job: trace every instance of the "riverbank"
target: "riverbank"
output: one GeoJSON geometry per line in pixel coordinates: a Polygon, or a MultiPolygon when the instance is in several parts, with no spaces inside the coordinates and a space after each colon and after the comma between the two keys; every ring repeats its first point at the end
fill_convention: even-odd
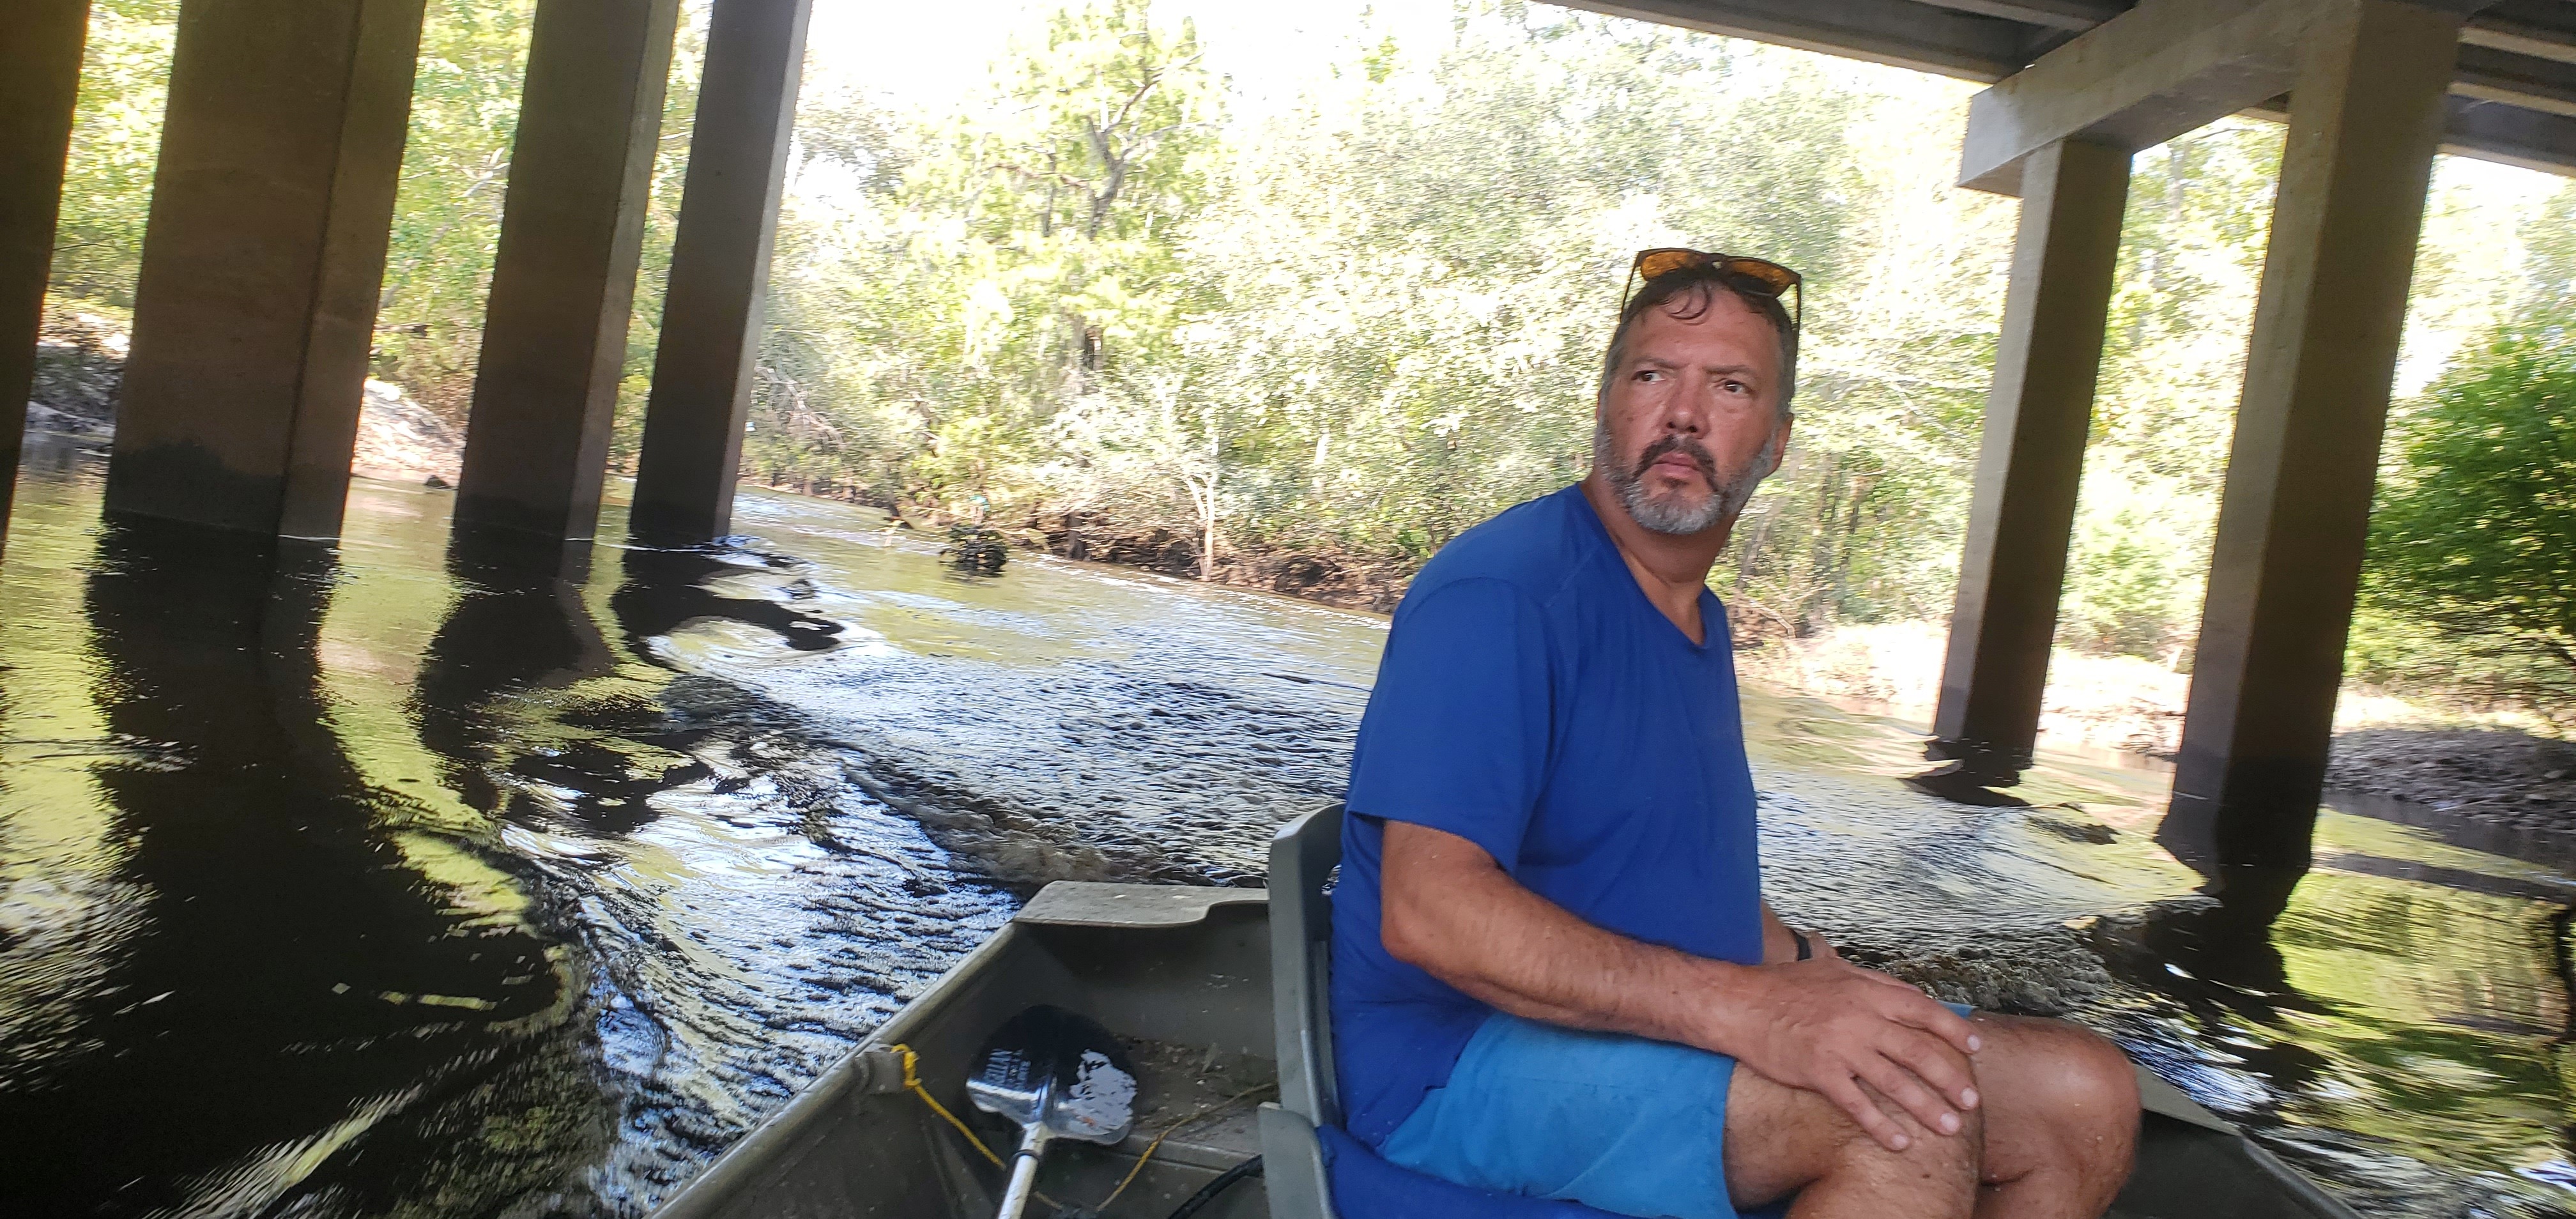
{"type": "Polygon", "coordinates": [[[1023,533],[1050,553],[1068,559],[1132,566],[1183,578],[1286,595],[1337,608],[1390,614],[1402,597],[1415,568],[1379,558],[1304,549],[1269,550],[1230,545],[1220,548],[1213,571],[1201,574],[1198,538],[1164,527],[1135,528],[1088,514],[1064,514],[1041,519],[1023,533]]]}
{"type": "Polygon", "coordinates": [[[2576,743],[2503,730],[2436,728],[2367,728],[2338,735],[2328,775],[2329,786],[2402,800],[2513,829],[2543,831],[2576,839],[2576,743]]]}
{"type": "MultiPolygon", "coordinates": [[[[113,437],[125,355],[130,341],[129,320],[99,310],[50,300],[40,326],[36,368],[25,419],[28,429],[95,440],[113,437]]],[[[462,431],[391,383],[370,379],[365,384],[359,431],[353,452],[352,472],[360,476],[443,487],[453,486],[459,475],[464,438],[462,431]]]]}
{"type": "MultiPolygon", "coordinates": [[[[2562,738],[2560,726],[2520,711],[2465,711],[2355,687],[2339,700],[2328,787],[2408,802],[2517,830],[2563,835],[2576,845],[2576,743],[2562,738]]],[[[1772,638],[1738,655],[1739,670],[1749,682],[1928,725],[1937,703],[1947,635],[1941,623],[1898,623],[1838,627],[1806,639],[1772,638]]],[[[2189,694],[2190,675],[2143,658],[2094,656],[2060,649],[2052,660],[2041,723],[2042,747],[2117,752],[2165,765],[2175,757],[2189,694]]]]}

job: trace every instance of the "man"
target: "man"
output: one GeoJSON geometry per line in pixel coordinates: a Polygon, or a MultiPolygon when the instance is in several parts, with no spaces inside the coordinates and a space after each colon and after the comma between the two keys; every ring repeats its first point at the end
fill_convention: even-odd
{"type": "Polygon", "coordinates": [[[1623,307],[1599,384],[1593,470],[1582,483],[1511,509],[1457,538],[1423,569],[1398,611],[1354,755],[1342,877],[1334,897],[1333,1018],[1348,1132],[1397,1165],[1480,1189],[1578,1202],[1617,1214],[1703,1219],[1792,1199],[1797,1217],[2097,1217],[2126,1178],[2140,1117],[2132,1069],[2114,1046],[2069,1025],[1953,1009],[1782,924],[1760,899],[1754,810],[1725,618],[1705,579],[1754,487],[1778,466],[1789,437],[1797,327],[1779,298],[1796,274],[1762,261],[1663,249],[1638,256],[1644,286],[1623,307]]]}

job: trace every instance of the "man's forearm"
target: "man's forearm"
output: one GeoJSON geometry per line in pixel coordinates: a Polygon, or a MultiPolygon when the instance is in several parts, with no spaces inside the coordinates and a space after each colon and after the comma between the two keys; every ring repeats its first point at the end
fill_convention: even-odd
{"type": "Polygon", "coordinates": [[[1763,926],[1763,964],[1773,964],[1798,960],[1796,933],[1781,920],[1765,901],[1761,903],[1761,915],[1763,926]]]}
{"type": "MultiPolygon", "coordinates": [[[[1977,1104],[1968,1056],[1980,1047],[1969,1023],[1903,982],[1841,962],[1820,942],[1816,960],[1752,967],[1703,958],[1631,939],[1597,927],[1522,886],[1472,841],[1426,827],[1386,821],[1380,872],[1381,935],[1388,952],[1502,1011],[1551,1023],[1648,1037],[1727,1054],[1775,1082],[1823,1093],[1886,1148],[1902,1151],[1911,1138],[1894,1119],[1900,1110],[1945,1133],[1960,1130],[1960,1112],[1977,1104]]],[[[1764,909],[1765,939],[1788,932],[1764,909]]]]}
{"type": "Polygon", "coordinates": [[[1736,1054],[1723,996],[1754,983],[1747,968],[1633,940],[1590,924],[1518,884],[1466,839],[1392,821],[1387,826],[1382,927],[1389,952],[1500,1011],[1557,1024],[1642,1036],[1736,1054]]]}

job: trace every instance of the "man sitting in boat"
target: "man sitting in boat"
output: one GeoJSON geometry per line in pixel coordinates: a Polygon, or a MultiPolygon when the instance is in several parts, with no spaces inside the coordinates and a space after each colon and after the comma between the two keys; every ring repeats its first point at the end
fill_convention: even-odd
{"type": "Polygon", "coordinates": [[[1706,579],[1754,487],[1779,466],[1790,432],[1798,324],[1782,300],[1797,275],[1763,260],[1659,249],[1637,257],[1642,287],[1624,303],[1599,384],[1592,472],[1581,483],[1508,510],[1453,540],[1421,571],[1397,612],[1354,755],[1341,879],[1334,897],[1332,1013],[1348,1132],[1397,1165],[1478,1189],[1579,1202],[1614,1214],[1708,1219],[1795,1198],[1795,1215],[1857,1219],[2101,1215],[2127,1176],[2140,1118],[2132,1069],[2116,1047],[2070,1024],[1954,1009],[1887,975],[1844,962],[1821,936],[1784,926],[1761,899],[1755,816],[1725,617],[1706,579]]]}

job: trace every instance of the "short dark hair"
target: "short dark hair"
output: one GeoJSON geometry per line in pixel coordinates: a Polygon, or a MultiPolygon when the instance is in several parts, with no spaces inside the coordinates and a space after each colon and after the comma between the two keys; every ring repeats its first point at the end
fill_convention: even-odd
{"type": "Polygon", "coordinates": [[[1774,291],[1748,276],[1724,271],[1713,265],[1700,265],[1648,280],[1625,305],[1607,348],[1595,402],[1603,402],[1626,356],[1633,325],[1649,310],[1683,302],[1667,311],[1680,320],[1692,321],[1706,315],[1720,292],[1731,294],[1771,325],[1779,339],[1781,375],[1777,410],[1783,420],[1793,417],[1790,405],[1795,389],[1799,329],[1774,291]]]}

